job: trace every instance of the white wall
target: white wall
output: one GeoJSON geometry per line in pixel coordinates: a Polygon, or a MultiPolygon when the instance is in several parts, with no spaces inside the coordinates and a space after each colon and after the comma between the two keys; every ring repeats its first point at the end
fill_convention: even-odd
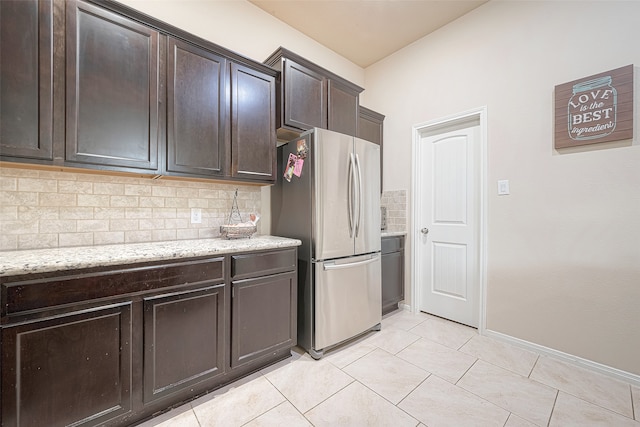
{"type": "Polygon", "coordinates": [[[364,81],[364,70],[351,62],[287,25],[245,0],[118,0],[124,4],[247,57],[262,62],[281,45],[362,87],[364,81]]]}
{"type": "MultiPolygon", "coordinates": [[[[410,193],[412,171],[407,166],[407,156],[411,151],[413,125],[485,105],[488,112],[488,235],[487,328],[635,374],[640,374],[640,147],[638,143],[638,95],[635,102],[635,139],[560,153],[553,148],[553,86],[630,64],[640,65],[640,2],[491,1],[451,24],[366,69],[367,106],[385,114],[384,155],[384,190],[406,189],[410,193]],[[511,196],[496,196],[496,180],[510,179],[511,196]]],[[[636,94],[638,73],[635,66],[636,94]]]]}

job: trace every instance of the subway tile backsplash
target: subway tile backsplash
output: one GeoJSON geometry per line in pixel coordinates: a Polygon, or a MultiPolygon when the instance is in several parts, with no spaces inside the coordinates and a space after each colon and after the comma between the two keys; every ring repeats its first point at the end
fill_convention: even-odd
{"type": "Polygon", "coordinates": [[[65,172],[7,167],[0,167],[0,251],[94,245],[206,238],[219,236],[219,227],[228,220],[236,187],[238,191],[238,206],[244,221],[252,213],[261,214],[261,191],[259,186],[177,180],[143,178],[76,172],[65,172]],[[191,224],[191,208],[200,208],[202,213],[202,224],[191,224]]]}
{"type": "Polygon", "coordinates": [[[381,198],[381,206],[387,208],[387,232],[407,232],[407,205],[406,190],[395,190],[393,191],[383,191],[381,198]]]}

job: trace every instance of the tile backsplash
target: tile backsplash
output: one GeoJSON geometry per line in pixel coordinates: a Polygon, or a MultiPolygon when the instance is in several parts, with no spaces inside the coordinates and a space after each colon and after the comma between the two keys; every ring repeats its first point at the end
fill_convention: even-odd
{"type": "Polygon", "coordinates": [[[380,202],[382,207],[386,207],[387,211],[387,227],[386,231],[391,232],[407,232],[407,215],[406,211],[407,205],[406,190],[395,190],[393,191],[383,191],[382,193],[380,202]]]}
{"type": "Polygon", "coordinates": [[[232,206],[234,192],[238,188],[238,206],[243,219],[247,220],[250,213],[261,213],[261,191],[259,186],[177,180],[143,178],[76,172],[66,172],[0,167],[0,251],[30,249],[206,238],[219,236],[219,226],[226,223],[232,206]],[[201,209],[202,222],[191,224],[191,208],[201,209]]]}

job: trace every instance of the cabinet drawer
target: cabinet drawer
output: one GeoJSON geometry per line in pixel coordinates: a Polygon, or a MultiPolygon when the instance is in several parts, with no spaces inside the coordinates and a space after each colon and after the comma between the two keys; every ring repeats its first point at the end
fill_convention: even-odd
{"type": "Polygon", "coordinates": [[[389,237],[383,237],[381,241],[381,250],[383,254],[400,251],[404,248],[404,236],[393,236],[389,237]]]}
{"type": "Polygon", "coordinates": [[[297,263],[297,249],[288,249],[286,250],[276,251],[243,255],[233,255],[231,258],[231,278],[235,280],[243,279],[258,276],[262,276],[280,273],[295,270],[297,263]]]}
{"type": "Polygon", "coordinates": [[[2,316],[23,312],[36,311],[68,304],[83,303],[98,299],[154,290],[168,287],[203,282],[224,283],[224,257],[165,264],[159,264],[113,269],[101,272],[69,274],[2,284],[2,316]]]}

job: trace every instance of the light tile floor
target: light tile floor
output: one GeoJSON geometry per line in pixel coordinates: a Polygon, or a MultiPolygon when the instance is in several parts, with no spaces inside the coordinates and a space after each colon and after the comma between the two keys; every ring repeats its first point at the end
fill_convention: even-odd
{"type": "Polygon", "coordinates": [[[383,317],[382,331],[369,333],[325,354],[323,359],[316,361],[297,347],[292,357],[144,423],[142,427],[271,426],[282,427],[309,426],[391,426],[395,427],[482,426],[516,427],[537,426],[573,426],[640,427],[640,388],[549,357],[542,356],[477,334],[476,330],[423,313],[415,314],[400,310],[383,317]]]}

